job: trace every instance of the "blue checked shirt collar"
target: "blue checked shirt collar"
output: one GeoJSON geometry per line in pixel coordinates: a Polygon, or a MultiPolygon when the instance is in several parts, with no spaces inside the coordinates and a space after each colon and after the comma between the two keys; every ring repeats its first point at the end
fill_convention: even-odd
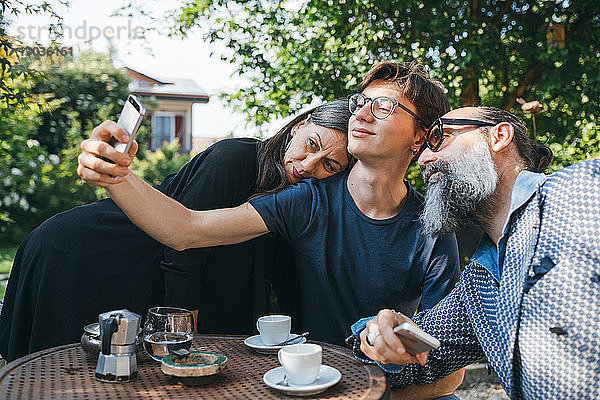
{"type": "Polygon", "coordinates": [[[508,223],[515,211],[521,208],[535,193],[539,186],[543,184],[548,177],[541,173],[536,173],[529,171],[521,171],[515,182],[511,196],[511,203],[508,217],[503,228],[503,234],[499,241],[498,246],[493,242],[485,232],[484,233],[477,250],[471,258],[471,261],[483,266],[496,280],[499,283],[502,271],[502,263],[504,256],[506,246],[507,234],[509,227],[508,223]]]}

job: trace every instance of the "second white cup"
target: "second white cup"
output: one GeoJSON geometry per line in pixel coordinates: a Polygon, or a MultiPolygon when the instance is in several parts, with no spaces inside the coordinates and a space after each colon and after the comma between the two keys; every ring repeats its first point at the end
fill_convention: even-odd
{"type": "Polygon", "coordinates": [[[297,385],[307,385],[312,383],[317,379],[320,369],[322,361],[322,347],[316,344],[305,343],[287,346],[279,350],[278,355],[279,361],[285,370],[287,379],[289,383],[297,385]]]}
{"type": "Polygon", "coordinates": [[[261,339],[265,345],[275,345],[283,342],[288,339],[291,329],[291,317],[284,315],[269,315],[258,318],[256,326],[260,334],[261,339]]]}

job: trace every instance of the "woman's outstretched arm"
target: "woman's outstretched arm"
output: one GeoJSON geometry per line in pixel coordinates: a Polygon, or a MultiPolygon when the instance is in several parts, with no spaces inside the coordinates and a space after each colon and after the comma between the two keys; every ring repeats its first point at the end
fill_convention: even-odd
{"type": "Polygon", "coordinates": [[[128,155],[120,153],[107,143],[112,135],[121,140],[126,140],[125,132],[114,122],[108,120],[94,129],[90,138],[81,143],[82,152],[79,158],[78,174],[91,185],[104,186],[112,198],[136,225],[160,242],[177,250],[182,250],[195,247],[206,247],[239,243],[268,233],[268,229],[257,211],[248,203],[233,208],[203,211],[194,211],[189,209],[150,186],[128,169],[131,159],[137,150],[137,144],[133,145],[128,155]],[[115,164],[106,161],[98,157],[112,160],[115,164]]]}

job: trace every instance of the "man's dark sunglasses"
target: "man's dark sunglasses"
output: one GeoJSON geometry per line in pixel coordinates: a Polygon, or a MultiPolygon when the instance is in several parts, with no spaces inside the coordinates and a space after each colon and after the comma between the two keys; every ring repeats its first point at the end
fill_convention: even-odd
{"type": "Polygon", "coordinates": [[[450,118],[438,118],[426,132],[425,141],[426,145],[431,151],[435,152],[439,150],[442,143],[447,135],[444,134],[444,125],[466,125],[482,127],[487,126],[495,126],[496,123],[470,119],[450,118]]]}

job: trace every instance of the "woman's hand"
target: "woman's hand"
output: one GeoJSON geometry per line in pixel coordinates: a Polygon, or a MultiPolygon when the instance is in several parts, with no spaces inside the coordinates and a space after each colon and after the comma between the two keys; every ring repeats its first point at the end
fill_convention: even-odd
{"type": "Polygon", "coordinates": [[[415,356],[411,356],[406,350],[400,338],[394,333],[393,328],[405,322],[413,323],[408,317],[390,310],[381,310],[376,317],[369,321],[360,336],[361,342],[361,351],[372,360],[387,364],[391,363],[405,365],[405,364],[418,363],[424,367],[427,360],[428,352],[421,353],[415,356]],[[370,333],[379,333],[373,341],[372,345],[367,342],[367,335],[370,333]]]}
{"type": "Polygon", "coordinates": [[[138,149],[137,142],[133,142],[128,154],[121,153],[108,143],[112,137],[122,142],[126,142],[130,139],[125,131],[114,121],[105,121],[93,129],[89,139],[84,140],[80,145],[82,152],[78,158],[78,165],[77,172],[79,176],[92,186],[102,186],[104,187],[121,182],[125,176],[129,173],[129,166],[138,149]]]}

